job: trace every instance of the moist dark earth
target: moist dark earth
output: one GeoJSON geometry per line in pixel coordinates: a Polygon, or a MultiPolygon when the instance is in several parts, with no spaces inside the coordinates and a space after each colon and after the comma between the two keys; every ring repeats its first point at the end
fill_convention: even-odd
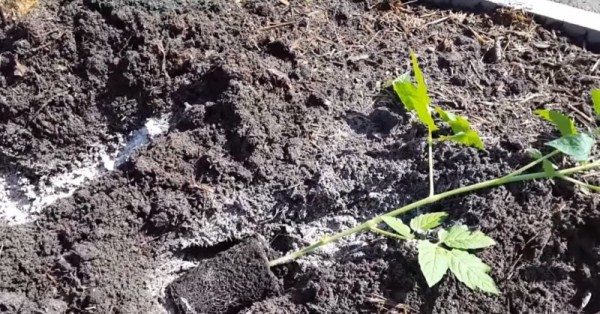
{"type": "MultiPolygon", "coordinates": [[[[599,83],[598,55],[521,14],[505,11],[475,14],[398,1],[160,1],[124,0],[42,1],[29,15],[15,20],[5,19],[0,34],[0,172],[18,171],[34,182],[44,175],[65,171],[100,144],[111,145],[119,133],[125,136],[142,125],[147,118],[170,114],[170,129],[120,167],[46,208],[32,224],[0,226],[0,310],[9,313],[160,313],[169,299],[156,286],[168,272],[173,277],[185,274],[184,268],[161,272],[172,259],[198,264],[247,237],[258,234],[265,238],[272,256],[281,255],[323,235],[427,196],[426,130],[407,114],[385,83],[408,70],[408,50],[417,52],[436,105],[469,117],[485,139],[485,152],[444,143],[434,147],[437,192],[502,175],[528,162],[527,147],[543,148],[543,142],[557,134],[531,114],[534,109],[548,107],[572,113],[581,128],[594,126],[588,92],[599,83]]],[[[283,291],[269,291],[257,302],[241,305],[241,313],[363,313],[412,312],[435,313],[576,312],[592,293],[584,312],[600,311],[600,198],[561,182],[541,181],[509,185],[451,199],[418,211],[449,211],[449,223],[461,222],[484,231],[498,244],[477,254],[491,266],[502,295],[495,297],[471,291],[450,276],[431,289],[419,272],[414,245],[364,234],[310,257],[272,269],[283,291]]]]}

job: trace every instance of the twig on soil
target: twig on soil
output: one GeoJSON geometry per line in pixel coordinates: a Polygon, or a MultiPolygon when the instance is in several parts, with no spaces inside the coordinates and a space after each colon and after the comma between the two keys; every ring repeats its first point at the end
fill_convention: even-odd
{"type": "Polygon", "coordinates": [[[336,43],[332,41],[325,39],[319,36],[315,36],[314,38],[325,43],[332,44],[332,45],[336,45],[336,43]]]}
{"type": "Polygon", "coordinates": [[[122,54],[121,53],[124,49],[128,47],[130,42],[133,37],[133,35],[130,36],[126,39],[124,44],[117,52],[118,54],[122,54]]]}
{"type": "Polygon", "coordinates": [[[259,31],[264,31],[282,27],[289,26],[294,24],[298,21],[297,20],[293,20],[293,21],[286,22],[275,24],[270,25],[260,28],[259,27],[259,31]]]}
{"type": "Polygon", "coordinates": [[[171,78],[167,70],[166,65],[166,58],[167,54],[166,52],[169,48],[167,42],[167,47],[164,46],[162,38],[157,44],[157,47],[162,56],[161,67],[161,69],[169,84],[171,83],[171,78]]]}
{"type": "Polygon", "coordinates": [[[581,121],[587,126],[589,126],[590,123],[593,123],[594,119],[593,119],[588,115],[584,113],[573,105],[569,103],[566,103],[567,106],[578,114],[586,121],[581,121]]]}
{"type": "Polygon", "coordinates": [[[419,18],[424,19],[428,17],[433,16],[438,14],[438,12],[432,12],[430,13],[424,14],[420,16],[419,17],[419,18]]]}
{"type": "Polygon", "coordinates": [[[68,92],[67,91],[63,91],[61,92],[56,94],[52,96],[37,109],[29,120],[29,124],[30,123],[36,119],[38,115],[42,112],[44,108],[57,98],[68,94],[68,92]]]}
{"type": "Polygon", "coordinates": [[[377,304],[379,310],[383,310],[385,314],[386,313],[394,313],[399,312],[400,309],[404,313],[417,312],[417,310],[413,308],[406,304],[398,303],[390,300],[382,296],[373,293],[372,297],[368,298],[367,300],[372,303],[377,304]]]}
{"type": "Polygon", "coordinates": [[[476,31],[471,27],[466,25],[461,24],[457,24],[459,25],[466,29],[470,31],[480,43],[481,44],[488,44],[486,43],[490,41],[490,39],[487,39],[482,36],[476,31]]]}
{"type": "Polygon", "coordinates": [[[382,30],[378,31],[363,45],[361,46],[365,48],[369,46],[369,45],[374,39],[378,37],[381,32],[381,31],[382,30]]]}
{"type": "Polygon", "coordinates": [[[540,233],[538,233],[533,236],[524,244],[522,249],[515,261],[514,261],[510,267],[504,280],[510,280],[514,274],[514,273],[517,268],[517,264],[522,260],[524,253],[525,249],[527,248],[530,243],[538,237],[540,233]]]}
{"type": "Polygon", "coordinates": [[[593,66],[590,71],[591,74],[593,74],[598,67],[599,65],[600,67],[600,59],[598,59],[593,66]]]}
{"type": "MultiPolygon", "coordinates": [[[[420,0],[413,0],[405,2],[398,1],[394,1],[392,6],[395,10],[399,10],[402,9],[402,11],[406,12],[404,7],[410,4],[418,2],[420,0]]],[[[382,4],[383,1],[370,6],[369,8],[372,9],[382,4]]]]}
{"type": "Polygon", "coordinates": [[[431,91],[431,95],[432,94],[438,97],[437,99],[446,102],[453,102],[449,99],[445,97],[448,96],[440,92],[436,91],[431,91]]]}
{"type": "Polygon", "coordinates": [[[410,0],[412,1],[403,2],[402,5],[404,6],[415,3],[421,0],[410,0]]]}
{"type": "Polygon", "coordinates": [[[525,103],[530,101],[536,98],[543,96],[544,95],[537,93],[533,93],[535,94],[531,94],[526,97],[522,99],[517,101],[519,103],[525,103]]]}
{"type": "Polygon", "coordinates": [[[427,27],[433,25],[441,23],[449,19],[451,17],[447,16],[446,16],[433,21],[427,23],[423,25],[423,27],[427,27]]]}
{"type": "MultiPolygon", "coordinates": [[[[470,62],[470,64],[471,66],[476,75],[480,80],[484,81],[484,79],[477,69],[472,59],[470,62]]],[[[478,83],[475,81],[473,81],[473,82],[477,88],[481,91],[483,91],[483,87],[478,83]]]]}

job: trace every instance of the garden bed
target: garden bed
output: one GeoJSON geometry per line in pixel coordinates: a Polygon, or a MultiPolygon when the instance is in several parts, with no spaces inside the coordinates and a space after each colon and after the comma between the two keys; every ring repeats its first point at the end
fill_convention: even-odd
{"type": "MultiPolygon", "coordinates": [[[[225,249],[246,236],[260,234],[270,245],[273,255],[280,255],[368,218],[428,195],[425,131],[406,111],[385,83],[408,70],[408,49],[417,52],[435,104],[468,117],[486,143],[486,150],[460,149],[449,143],[435,147],[436,189],[442,191],[499,176],[529,162],[526,147],[542,148],[553,130],[531,113],[545,106],[573,113],[580,128],[594,125],[588,91],[599,83],[598,57],[518,12],[502,11],[486,14],[444,10],[418,3],[338,1],[288,3],[284,1],[195,1],[89,0],[63,3],[44,1],[26,17],[4,25],[0,37],[0,175],[36,188],[50,177],[73,170],[104,152],[117,157],[119,147],[151,118],[167,117],[170,127],[114,170],[92,162],[101,172],[69,196],[59,199],[21,225],[8,222],[0,228],[0,310],[110,313],[164,312],[166,285],[187,269],[225,249]]],[[[488,264],[502,294],[498,297],[470,291],[450,276],[430,289],[419,271],[415,246],[363,233],[290,264],[273,269],[285,288],[283,294],[246,305],[256,313],[404,312],[567,312],[600,310],[600,198],[561,182],[538,181],[504,186],[448,200],[419,210],[450,212],[449,220],[479,228],[498,242],[478,255],[488,264]]],[[[25,191],[4,195],[17,203],[27,202],[25,191]]]]}

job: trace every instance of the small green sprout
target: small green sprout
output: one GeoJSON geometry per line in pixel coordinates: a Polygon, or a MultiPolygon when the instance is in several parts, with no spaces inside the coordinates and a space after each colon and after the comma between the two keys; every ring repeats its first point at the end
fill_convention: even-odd
{"type": "Polygon", "coordinates": [[[416,113],[418,120],[428,128],[430,138],[428,142],[432,143],[433,132],[439,130],[432,115],[433,112],[437,113],[440,119],[447,124],[453,132],[453,135],[444,135],[437,138],[442,141],[452,141],[461,144],[475,147],[480,149],[484,149],[484,145],[477,132],[473,130],[467,118],[444,110],[437,105],[434,112],[430,106],[431,101],[427,91],[427,87],[421,70],[418,64],[416,55],[411,50],[410,54],[412,69],[416,83],[413,83],[409,73],[405,73],[393,81],[392,84],[394,90],[404,105],[407,111],[416,113]]]}
{"type": "MultiPolygon", "coordinates": [[[[448,215],[445,211],[418,215],[410,221],[410,228],[397,218],[385,216],[383,220],[390,228],[406,239],[416,238],[411,229],[417,234],[418,240],[417,248],[418,252],[418,261],[421,270],[429,287],[432,287],[441,280],[448,270],[460,281],[472,289],[495,294],[500,293],[494,281],[489,274],[491,268],[467,250],[481,249],[494,245],[495,241],[480,231],[471,231],[465,225],[454,225],[448,229],[440,228],[437,232],[437,242],[431,242],[428,237],[433,229],[438,228],[448,215]]],[[[386,232],[384,235],[390,236],[386,232]]]]}
{"type": "MultiPolygon", "coordinates": [[[[439,130],[432,115],[433,111],[430,106],[431,98],[429,97],[426,83],[415,53],[411,51],[410,56],[412,71],[414,75],[414,83],[409,72],[404,74],[392,81],[393,89],[403,104],[407,111],[416,113],[416,116],[421,123],[427,127],[428,131],[427,144],[428,142],[430,196],[435,194],[433,175],[433,158],[432,147],[434,143],[434,132],[439,130]]],[[[436,139],[440,141],[450,141],[484,150],[484,145],[479,135],[471,126],[467,118],[444,110],[440,107],[436,107],[435,111],[439,116],[439,118],[449,126],[454,134],[450,135],[442,135],[436,139]]]]}
{"type": "Polygon", "coordinates": [[[573,120],[560,112],[552,110],[542,109],[534,111],[538,116],[552,123],[559,131],[562,137],[545,144],[561,152],[572,157],[578,161],[584,161],[588,159],[595,142],[595,140],[589,135],[585,133],[580,133],[577,129],[573,120]]]}
{"type": "Polygon", "coordinates": [[[484,149],[484,144],[479,135],[475,130],[473,130],[468,119],[462,116],[457,115],[450,112],[446,111],[439,107],[435,107],[435,111],[437,112],[441,119],[449,125],[452,130],[454,134],[450,136],[446,135],[438,137],[443,141],[447,140],[468,146],[475,147],[482,150],[484,149]]]}
{"type": "MultiPolygon", "coordinates": [[[[562,175],[556,171],[557,167],[551,160],[553,156],[559,153],[569,156],[578,162],[588,162],[593,148],[597,142],[596,138],[600,132],[597,128],[594,134],[589,134],[578,130],[573,120],[562,113],[554,110],[541,109],[534,112],[540,117],[552,123],[558,130],[562,136],[544,144],[555,149],[548,157],[543,160],[543,170],[550,179],[556,177],[576,184],[594,191],[600,192],[600,187],[588,184],[567,176],[562,175]]],[[[594,112],[600,121],[600,90],[596,89],[591,92],[594,112]]],[[[530,150],[530,154],[537,159],[542,158],[542,153],[538,150],[530,150]]]]}
{"type": "Polygon", "coordinates": [[[592,100],[594,111],[598,120],[600,120],[600,89],[595,89],[591,91],[592,100]]]}
{"type": "MultiPolygon", "coordinates": [[[[495,241],[480,231],[471,231],[467,226],[455,225],[447,229],[440,227],[448,215],[444,212],[429,213],[415,217],[407,225],[396,217],[407,213],[415,209],[455,196],[493,187],[514,183],[542,179],[561,179],[593,191],[600,192],[600,187],[575,179],[572,175],[594,169],[600,168],[600,160],[594,159],[592,152],[600,133],[600,128],[596,128],[593,132],[582,132],[578,130],[573,119],[558,111],[543,109],[534,112],[540,117],[555,125],[562,137],[544,144],[554,150],[545,154],[536,149],[528,149],[533,161],[504,176],[438,193],[434,189],[432,145],[437,141],[450,141],[484,150],[484,145],[479,135],[471,126],[467,118],[444,110],[437,106],[433,111],[430,106],[431,102],[423,74],[419,66],[416,55],[411,51],[410,58],[414,81],[409,72],[392,81],[393,89],[408,111],[415,113],[416,117],[427,129],[429,172],[429,195],[422,199],[395,209],[375,217],[355,226],[326,237],[301,249],[269,262],[269,267],[286,263],[313,252],[323,246],[350,235],[362,232],[371,232],[398,240],[417,240],[418,261],[426,282],[431,287],[440,281],[449,270],[460,281],[472,289],[494,294],[501,293],[490,275],[492,269],[470,251],[495,245],[495,241]],[[578,164],[569,168],[559,169],[551,160],[562,153],[578,164]],[[447,125],[452,131],[451,135],[437,135],[441,131],[435,120],[447,125]],[[525,172],[541,164],[544,171],[529,173],[525,172]],[[437,238],[436,243],[430,240],[435,229],[437,238]],[[379,228],[382,224],[387,225],[392,231],[379,228]]],[[[591,91],[593,107],[596,117],[600,122],[600,88],[591,91]]]]}
{"type": "Polygon", "coordinates": [[[438,130],[431,114],[430,104],[431,100],[428,94],[426,83],[418,63],[416,55],[411,51],[410,55],[412,66],[416,83],[413,83],[409,73],[406,73],[392,82],[393,88],[408,111],[415,111],[419,120],[428,127],[429,133],[438,130]]]}

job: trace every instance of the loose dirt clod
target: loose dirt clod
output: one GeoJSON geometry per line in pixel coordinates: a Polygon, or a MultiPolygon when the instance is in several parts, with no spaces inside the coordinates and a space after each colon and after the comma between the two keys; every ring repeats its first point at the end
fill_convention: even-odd
{"type": "Polygon", "coordinates": [[[282,287],[273,273],[269,270],[267,256],[265,252],[265,244],[255,237],[247,239],[243,242],[219,254],[215,257],[201,261],[199,265],[175,281],[167,287],[166,293],[177,313],[235,313],[240,310],[268,297],[275,296],[282,293],[282,287]]]}

